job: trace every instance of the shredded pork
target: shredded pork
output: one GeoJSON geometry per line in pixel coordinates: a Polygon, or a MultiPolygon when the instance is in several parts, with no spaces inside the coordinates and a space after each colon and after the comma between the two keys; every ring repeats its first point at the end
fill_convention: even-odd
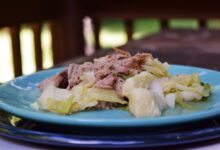
{"type": "Polygon", "coordinates": [[[139,53],[133,56],[132,56],[127,52],[119,49],[115,49],[115,53],[98,58],[93,60],[93,62],[86,62],[80,65],[76,64],[71,64],[62,72],[43,81],[39,84],[39,88],[42,90],[47,86],[52,84],[58,87],[62,88],[66,88],[70,90],[76,85],[77,85],[82,82],[82,75],[86,72],[91,72],[94,74],[94,78],[91,78],[92,82],[96,88],[114,89],[117,93],[121,95],[122,86],[128,76],[133,76],[142,71],[141,65],[145,62],[150,58],[152,58],[151,54],[147,53],[139,53]]]}

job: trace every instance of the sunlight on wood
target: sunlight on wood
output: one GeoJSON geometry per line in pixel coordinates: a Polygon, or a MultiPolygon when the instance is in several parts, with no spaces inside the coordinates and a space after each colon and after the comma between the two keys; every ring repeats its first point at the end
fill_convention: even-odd
{"type": "Polygon", "coordinates": [[[158,19],[137,19],[133,21],[133,32],[134,32],[132,36],[133,39],[136,40],[143,38],[143,37],[151,35],[159,32],[160,30],[160,20],[158,19]]]}
{"type": "Polygon", "coordinates": [[[197,29],[199,28],[199,24],[198,20],[194,19],[170,19],[169,22],[169,26],[171,29],[174,28],[178,28],[182,29],[180,28],[187,29],[197,29]]]}
{"type": "Polygon", "coordinates": [[[99,37],[100,35],[100,44],[102,48],[110,48],[122,45],[126,43],[128,39],[127,38],[127,37],[124,26],[123,21],[117,20],[105,20],[102,22],[101,29],[99,37]]]}
{"type": "Polygon", "coordinates": [[[20,32],[21,48],[22,64],[22,71],[24,75],[30,74],[36,71],[35,55],[34,50],[34,37],[33,32],[31,28],[27,26],[23,26],[20,32]]]}
{"type": "Polygon", "coordinates": [[[45,69],[49,68],[53,66],[53,62],[52,47],[52,37],[50,28],[50,24],[46,23],[43,26],[41,34],[42,52],[43,65],[43,69],[45,69]]]}
{"type": "Polygon", "coordinates": [[[113,33],[103,30],[100,33],[100,38],[101,36],[100,40],[101,46],[104,48],[110,48],[119,46],[125,44],[127,41],[127,37],[125,33],[113,33]]]}
{"type": "Polygon", "coordinates": [[[8,28],[4,28],[0,30],[0,82],[2,83],[10,80],[14,78],[13,63],[12,57],[12,53],[11,40],[9,30],[8,28]]]}
{"type": "Polygon", "coordinates": [[[209,19],[211,20],[207,20],[207,28],[210,29],[220,29],[220,19],[209,19]]]}

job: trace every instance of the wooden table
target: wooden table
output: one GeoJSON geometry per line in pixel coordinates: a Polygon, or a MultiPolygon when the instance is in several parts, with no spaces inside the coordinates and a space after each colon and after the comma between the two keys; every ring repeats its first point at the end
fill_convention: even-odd
{"type": "MultiPolygon", "coordinates": [[[[148,37],[142,39],[137,41],[132,41],[125,45],[121,47],[121,48],[126,50],[133,54],[140,52],[148,52],[153,54],[153,56],[164,62],[165,61],[172,64],[177,64],[193,66],[202,67],[216,70],[220,70],[220,62],[219,64],[220,56],[220,31],[204,30],[165,30],[158,34],[148,37]]],[[[100,50],[93,55],[89,57],[79,57],[68,60],[58,65],[59,66],[67,65],[72,62],[81,63],[85,61],[90,61],[94,58],[99,57],[105,55],[112,51],[100,50]]]]}

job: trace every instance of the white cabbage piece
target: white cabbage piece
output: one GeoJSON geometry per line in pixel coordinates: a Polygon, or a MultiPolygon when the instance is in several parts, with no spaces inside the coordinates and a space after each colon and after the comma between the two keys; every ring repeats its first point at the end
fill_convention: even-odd
{"type": "Polygon", "coordinates": [[[124,84],[122,88],[122,95],[128,98],[129,100],[129,111],[136,117],[150,117],[159,116],[162,114],[161,113],[160,109],[155,100],[153,93],[149,90],[149,85],[150,87],[151,83],[156,77],[146,71],[144,71],[139,74],[127,79],[124,84]]]}
{"type": "Polygon", "coordinates": [[[54,86],[54,85],[50,85],[46,87],[39,98],[37,102],[40,108],[44,110],[50,111],[62,114],[66,114],[70,113],[71,105],[73,101],[73,94],[69,91],[65,89],[61,89],[54,86]]]}
{"type": "Polygon", "coordinates": [[[202,99],[202,95],[195,92],[185,91],[181,91],[183,92],[179,92],[180,95],[183,100],[186,101],[201,100],[202,99]]]}
{"type": "Polygon", "coordinates": [[[80,83],[82,84],[79,84],[75,86],[71,89],[72,94],[73,92],[74,98],[74,102],[72,108],[72,112],[75,112],[86,109],[86,108],[96,106],[98,104],[98,100],[96,99],[97,100],[92,99],[92,100],[85,97],[87,96],[85,96],[89,89],[88,86],[88,84],[80,83]]]}
{"type": "Polygon", "coordinates": [[[160,116],[161,114],[161,112],[159,108],[156,103],[152,94],[149,90],[142,88],[133,88],[133,89],[129,95],[129,111],[136,117],[151,117],[160,116]]]}
{"type": "Polygon", "coordinates": [[[182,84],[180,85],[190,86],[188,85],[192,84],[193,81],[191,75],[175,75],[177,76],[172,76],[171,79],[177,83],[182,84]]]}
{"type": "Polygon", "coordinates": [[[49,98],[53,99],[57,101],[61,101],[67,99],[72,96],[72,93],[69,91],[65,89],[61,89],[56,87],[53,85],[49,85],[49,86],[45,88],[45,89],[40,96],[38,100],[38,105],[39,103],[40,108],[45,109],[47,109],[48,105],[47,107],[47,99],[49,98]]]}
{"type": "Polygon", "coordinates": [[[164,91],[163,93],[163,88],[161,84],[162,82],[163,84],[163,82],[168,80],[168,78],[160,78],[162,79],[157,79],[153,80],[151,84],[150,85],[149,90],[151,91],[154,96],[155,101],[159,107],[161,112],[162,111],[167,107],[167,102],[165,98],[164,91]]]}
{"type": "Polygon", "coordinates": [[[156,79],[156,77],[149,73],[150,72],[144,71],[142,72],[141,73],[127,79],[122,88],[122,95],[127,96],[129,96],[131,92],[134,88],[148,88],[152,80],[156,79]]]}
{"type": "Polygon", "coordinates": [[[90,89],[85,93],[85,98],[83,99],[91,101],[93,100],[94,101],[100,101],[111,102],[116,103],[125,104],[128,102],[126,101],[115,91],[111,89],[96,88],[94,87],[90,89]]]}
{"type": "Polygon", "coordinates": [[[147,71],[158,77],[166,77],[170,76],[169,73],[169,64],[166,62],[162,63],[156,58],[152,59],[149,59],[146,63],[142,65],[142,68],[147,71]]]}
{"type": "Polygon", "coordinates": [[[125,104],[128,103],[120,96],[119,95],[116,91],[108,89],[104,89],[92,87],[93,88],[88,88],[87,84],[80,84],[78,85],[77,85],[71,90],[75,97],[74,99],[76,103],[75,102],[72,108],[72,110],[73,112],[86,109],[86,108],[96,106],[100,100],[101,101],[116,103],[125,104]]]}
{"type": "Polygon", "coordinates": [[[182,75],[182,74],[180,75],[172,76],[171,79],[178,83],[183,85],[188,86],[192,85],[193,83],[196,84],[194,83],[199,84],[200,84],[200,80],[199,75],[198,73],[194,73],[190,75],[182,75]]]}
{"type": "Polygon", "coordinates": [[[166,95],[165,98],[167,105],[171,108],[175,108],[175,107],[176,93],[170,93],[166,95]]]}
{"type": "Polygon", "coordinates": [[[88,72],[84,72],[80,79],[85,83],[87,83],[87,86],[92,87],[92,86],[96,81],[95,75],[93,71],[86,71],[88,72]]]}

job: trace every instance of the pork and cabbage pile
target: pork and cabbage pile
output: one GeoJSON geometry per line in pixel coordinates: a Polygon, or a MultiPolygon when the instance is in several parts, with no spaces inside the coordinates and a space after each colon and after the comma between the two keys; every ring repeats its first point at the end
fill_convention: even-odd
{"type": "Polygon", "coordinates": [[[188,102],[193,101],[199,101],[210,95],[211,87],[210,85],[201,81],[198,73],[183,75],[183,74],[172,76],[169,72],[169,63],[162,63],[157,59],[148,53],[138,53],[132,57],[128,52],[119,49],[115,49],[115,53],[104,56],[93,60],[93,62],[86,62],[80,65],[76,64],[71,64],[63,71],[58,74],[46,79],[39,84],[39,88],[43,91],[37,102],[40,109],[43,110],[65,115],[85,110],[112,109],[117,108],[128,107],[128,110],[136,117],[151,117],[160,116],[165,109],[170,108],[175,108],[176,104],[184,108],[190,107],[189,106],[188,102]]]}

